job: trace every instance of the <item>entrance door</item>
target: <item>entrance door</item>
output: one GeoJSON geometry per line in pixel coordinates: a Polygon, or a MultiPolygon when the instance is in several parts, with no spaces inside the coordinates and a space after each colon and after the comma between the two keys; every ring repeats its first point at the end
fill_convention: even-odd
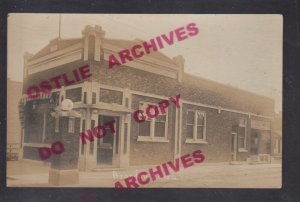
{"type": "Polygon", "coordinates": [[[231,150],[232,158],[233,161],[236,161],[237,157],[237,134],[236,132],[232,132],[232,146],[231,150]]]}
{"type": "Polygon", "coordinates": [[[97,141],[97,164],[99,164],[102,166],[109,166],[113,165],[113,157],[118,149],[119,129],[119,119],[118,117],[110,116],[104,116],[100,115],[98,121],[99,119],[99,125],[100,125],[104,126],[104,124],[113,120],[114,118],[115,122],[115,128],[116,132],[112,133],[110,128],[109,126],[105,126],[106,132],[106,135],[102,138],[98,138],[97,141]]]}
{"type": "Polygon", "coordinates": [[[250,151],[251,155],[258,155],[259,138],[259,133],[257,131],[253,130],[251,134],[251,149],[250,151]]]}
{"type": "Polygon", "coordinates": [[[236,161],[237,159],[237,139],[238,129],[238,125],[236,124],[234,125],[232,125],[232,140],[231,144],[232,148],[231,146],[232,161],[236,161]]]}

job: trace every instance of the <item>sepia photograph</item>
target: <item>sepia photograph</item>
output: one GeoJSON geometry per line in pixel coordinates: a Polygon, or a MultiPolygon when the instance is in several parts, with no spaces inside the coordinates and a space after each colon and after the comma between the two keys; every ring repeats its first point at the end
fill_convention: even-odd
{"type": "MultiPolygon", "coordinates": [[[[282,185],[282,88],[283,16],[278,14],[92,14],[39,13],[9,13],[7,19],[7,121],[6,182],[8,187],[89,187],[126,188],[271,188],[280,189],[282,185]]],[[[94,197],[92,192],[86,197],[94,197]]]]}

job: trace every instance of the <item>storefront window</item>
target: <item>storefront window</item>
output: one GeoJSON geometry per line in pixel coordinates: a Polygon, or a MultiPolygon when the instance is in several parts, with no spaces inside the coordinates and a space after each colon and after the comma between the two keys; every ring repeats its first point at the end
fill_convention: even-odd
{"type": "Polygon", "coordinates": [[[27,143],[42,143],[43,141],[43,136],[44,118],[44,113],[42,112],[38,113],[30,112],[32,113],[27,113],[26,117],[25,138],[24,136],[26,144],[27,143]]]}

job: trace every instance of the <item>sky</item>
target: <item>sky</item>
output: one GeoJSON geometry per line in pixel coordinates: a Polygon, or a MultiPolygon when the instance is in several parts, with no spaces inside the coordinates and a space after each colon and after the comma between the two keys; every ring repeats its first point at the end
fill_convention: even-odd
{"type": "MultiPolygon", "coordinates": [[[[125,14],[61,14],[61,38],[80,38],[85,25],[100,25],[105,32],[105,37],[130,40],[139,39],[148,40],[162,34],[166,34],[175,29],[186,25],[192,22],[196,23],[200,31],[198,35],[179,42],[159,50],[171,58],[181,54],[185,60],[185,72],[262,95],[275,99],[275,112],[282,111],[282,45],[283,25],[282,16],[277,14],[221,14],[125,14]]],[[[36,53],[45,46],[53,39],[59,37],[59,14],[17,14],[9,14],[8,21],[8,78],[17,81],[23,81],[23,56],[25,52],[36,53]]]]}

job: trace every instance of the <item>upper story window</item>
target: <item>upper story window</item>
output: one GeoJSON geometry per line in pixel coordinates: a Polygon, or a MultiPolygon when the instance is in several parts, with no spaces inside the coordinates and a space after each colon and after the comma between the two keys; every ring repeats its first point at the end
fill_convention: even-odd
{"type": "Polygon", "coordinates": [[[186,143],[206,143],[206,116],[205,112],[196,110],[187,110],[186,127],[187,125],[186,134],[186,143]]]}
{"type": "Polygon", "coordinates": [[[81,101],[82,93],[82,89],[80,86],[79,88],[67,89],[66,92],[66,99],[70,99],[74,102],[79,102],[81,101]]]}
{"type": "Polygon", "coordinates": [[[117,104],[122,105],[123,96],[123,92],[119,91],[106,89],[102,88],[100,88],[100,93],[99,100],[100,102],[109,103],[113,103],[117,104]]]}
{"type": "MultiPolygon", "coordinates": [[[[149,118],[149,117],[144,121],[146,122],[139,123],[138,136],[138,141],[159,141],[168,142],[167,138],[168,116],[168,111],[167,109],[165,114],[158,113],[160,114],[154,118],[149,118]]],[[[158,107],[158,105],[156,104],[145,102],[140,102],[140,104],[139,109],[145,111],[146,109],[149,105],[153,105],[158,107]]]]}

